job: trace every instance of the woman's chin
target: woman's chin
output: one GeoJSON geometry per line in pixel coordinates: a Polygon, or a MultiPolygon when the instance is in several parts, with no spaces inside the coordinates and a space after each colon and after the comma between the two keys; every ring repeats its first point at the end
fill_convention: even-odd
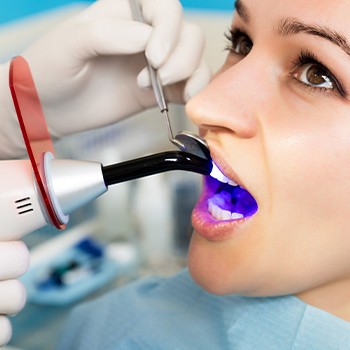
{"type": "Polygon", "coordinates": [[[200,237],[195,237],[196,233],[195,232],[190,245],[188,257],[188,266],[189,272],[193,280],[206,291],[212,294],[220,295],[235,294],[237,290],[237,286],[234,285],[230,279],[232,275],[222,263],[223,260],[212,251],[210,245],[206,245],[206,242],[197,242],[198,238],[201,241],[200,237]]]}

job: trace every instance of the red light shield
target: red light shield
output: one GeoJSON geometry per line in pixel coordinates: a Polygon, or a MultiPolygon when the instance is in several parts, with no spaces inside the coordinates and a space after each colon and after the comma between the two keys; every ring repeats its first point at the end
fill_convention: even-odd
{"type": "Polygon", "coordinates": [[[10,61],[9,84],[15,108],[20,126],[27,150],[33,169],[39,190],[46,208],[49,219],[54,226],[59,229],[64,229],[65,225],[61,223],[56,213],[50,197],[44,170],[44,154],[47,152],[54,154],[54,150],[51,138],[47,128],[46,122],[39,98],[28,63],[23,57],[17,56],[10,61]]]}

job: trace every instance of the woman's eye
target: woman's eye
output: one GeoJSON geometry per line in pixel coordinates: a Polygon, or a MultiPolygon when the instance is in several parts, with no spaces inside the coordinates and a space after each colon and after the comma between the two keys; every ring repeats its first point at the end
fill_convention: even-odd
{"type": "Polygon", "coordinates": [[[327,68],[320,61],[313,53],[306,50],[302,50],[297,57],[297,61],[293,61],[294,68],[290,75],[295,81],[309,88],[314,91],[326,92],[327,93],[332,93],[339,96],[343,98],[347,98],[348,94],[344,86],[336,76],[327,68]]]}
{"type": "Polygon", "coordinates": [[[299,80],[303,83],[315,87],[332,90],[334,89],[333,77],[328,70],[320,65],[314,63],[310,63],[299,67],[297,71],[292,74],[295,78],[299,80]]]}
{"type": "Polygon", "coordinates": [[[251,50],[253,46],[253,44],[251,40],[247,34],[242,30],[234,27],[228,32],[230,33],[225,34],[226,38],[229,40],[229,44],[227,48],[230,52],[234,53],[241,56],[247,56],[251,50]]]}
{"type": "Polygon", "coordinates": [[[247,56],[251,50],[252,48],[252,43],[250,39],[246,36],[240,36],[236,41],[232,47],[231,51],[243,56],[247,56]]]}

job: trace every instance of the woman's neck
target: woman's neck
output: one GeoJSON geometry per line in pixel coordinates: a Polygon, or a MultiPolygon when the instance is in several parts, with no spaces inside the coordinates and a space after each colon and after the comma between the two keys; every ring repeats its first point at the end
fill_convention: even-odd
{"type": "Polygon", "coordinates": [[[297,297],[306,303],[313,306],[330,313],[346,321],[350,322],[350,280],[341,280],[319,287],[303,292],[296,294],[296,298],[297,297]]]}

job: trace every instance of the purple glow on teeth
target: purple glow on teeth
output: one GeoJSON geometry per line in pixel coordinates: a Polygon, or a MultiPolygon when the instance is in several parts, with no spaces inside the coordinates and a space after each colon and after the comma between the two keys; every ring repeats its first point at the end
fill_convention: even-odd
{"type": "Polygon", "coordinates": [[[225,177],[218,168],[214,165],[211,177],[210,186],[215,188],[215,195],[208,200],[208,207],[210,212],[215,218],[223,220],[238,219],[242,217],[248,217],[253,215],[258,209],[257,203],[252,195],[245,189],[237,185],[232,185],[232,181],[225,177]]]}
{"type": "Polygon", "coordinates": [[[216,179],[219,179],[224,177],[224,176],[220,170],[213,161],[213,166],[212,170],[210,174],[210,176],[216,179]]]}

